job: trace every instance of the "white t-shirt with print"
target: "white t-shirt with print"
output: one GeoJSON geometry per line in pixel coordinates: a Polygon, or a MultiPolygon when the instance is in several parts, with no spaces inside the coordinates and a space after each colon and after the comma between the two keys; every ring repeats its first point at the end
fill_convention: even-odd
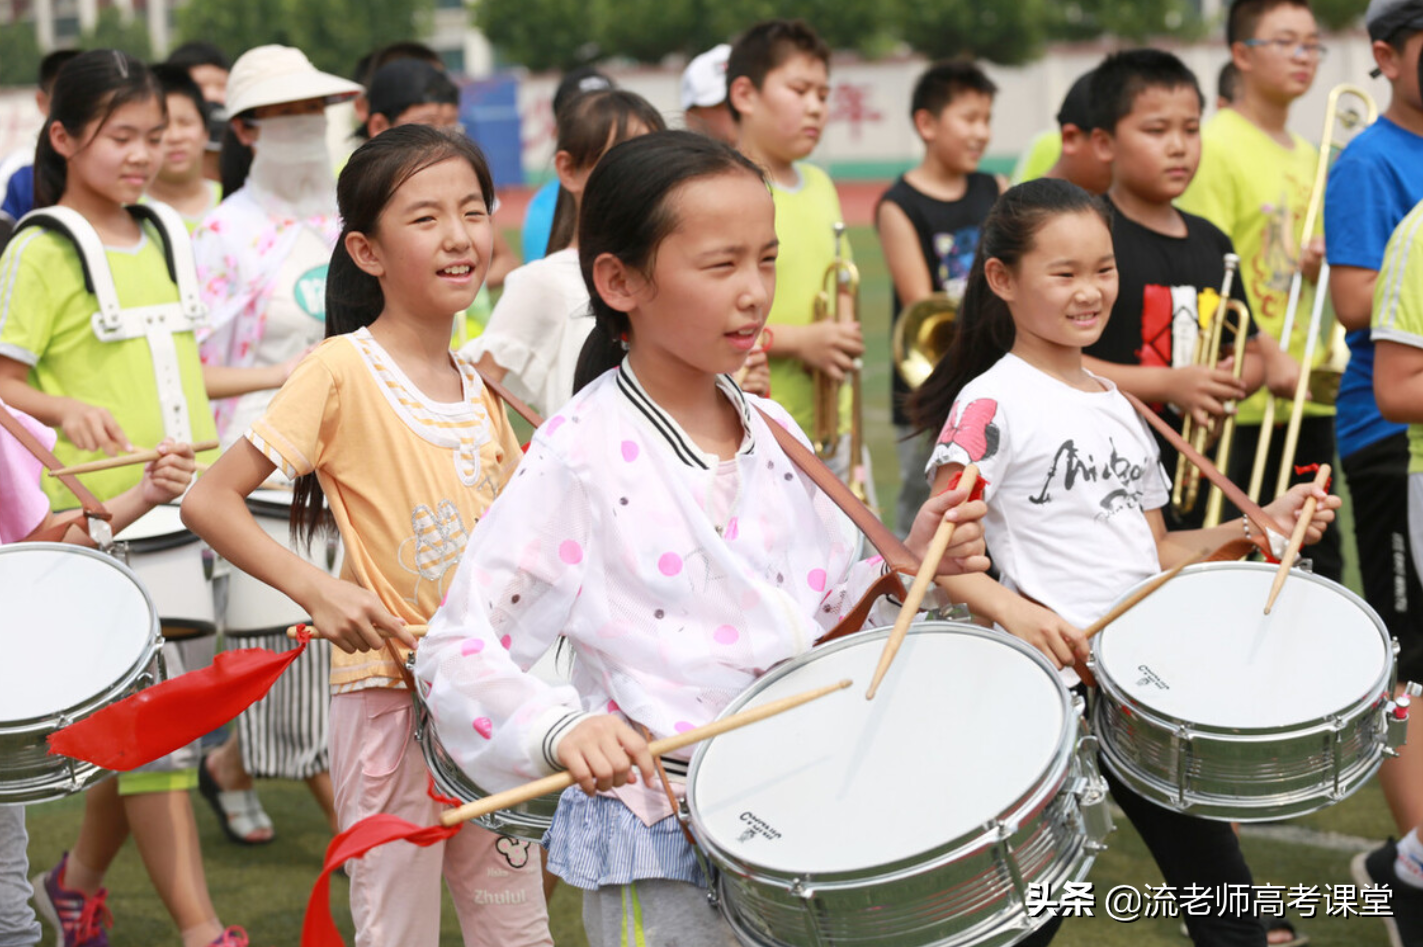
{"type": "Polygon", "coordinates": [[[984,497],[989,507],[984,523],[989,550],[1005,587],[1031,597],[1081,629],[1101,617],[1125,590],[1160,570],[1156,544],[1144,511],[1160,508],[1168,501],[1169,485],[1155,442],[1132,407],[1109,380],[1095,376],[1104,389],[1092,393],[1071,387],[1010,354],[963,388],[937,441],[927,472],[931,481],[940,465],[976,463],[985,484],[984,497]]]}

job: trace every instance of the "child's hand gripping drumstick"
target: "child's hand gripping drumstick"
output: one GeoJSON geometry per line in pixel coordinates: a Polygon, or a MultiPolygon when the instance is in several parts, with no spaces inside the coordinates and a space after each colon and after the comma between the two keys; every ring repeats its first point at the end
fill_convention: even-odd
{"type": "MultiPolygon", "coordinates": [[[[928,547],[881,654],[879,662],[866,694],[866,700],[872,700],[897,653],[937,571],[945,552],[948,548],[957,524],[946,519],[940,522],[928,547]]],[[[957,488],[967,491],[965,502],[971,498],[979,476],[977,466],[970,465],[963,470],[957,488]]]]}
{"type": "MultiPolygon", "coordinates": [[[[1297,519],[1284,554],[1282,557],[1264,608],[1264,614],[1269,615],[1297,556],[1302,548],[1307,532],[1315,514],[1318,503],[1317,497],[1311,495],[1304,502],[1297,519]]],[[[1325,490],[1331,473],[1329,464],[1323,464],[1318,469],[1312,487],[1321,490],[1325,490]]]]}
{"type": "MultiPolygon", "coordinates": [[[[673,736],[651,742],[646,749],[653,756],[661,756],[693,744],[766,719],[851,686],[853,682],[847,679],[837,683],[767,703],[673,736]]],[[[564,771],[447,811],[440,818],[444,826],[452,826],[562,790],[574,785],[575,780],[569,772],[564,771]]]]}
{"type": "MultiPolygon", "coordinates": [[[[158,460],[163,456],[157,449],[153,449],[85,463],[48,471],[49,475],[53,477],[90,473],[137,464],[146,464],[158,460]]],[[[194,453],[217,449],[220,443],[214,439],[191,445],[194,453]]]]}

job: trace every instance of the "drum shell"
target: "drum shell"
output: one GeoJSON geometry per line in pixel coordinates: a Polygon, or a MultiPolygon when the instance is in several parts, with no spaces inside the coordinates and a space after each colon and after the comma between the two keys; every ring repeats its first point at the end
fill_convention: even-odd
{"type": "MultiPolygon", "coordinates": [[[[235,637],[269,634],[309,619],[302,607],[280,591],[231,565],[226,571],[227,591],[224,618],[225,634],[235,637]]],[[[309,552],[304,543],[292,543],[289,525],[291,495],[283,490],[254,491],[247,499],[247,505],[259,526],[275,541],[329,574],[335,575],[339,562],[339,542],[333,538],[329,541],[319,535],[313,539],[309,552]]]]}
{"type": "MultiPolygon", "coordinates": [[[[1165,712],[1127,693],[1101,661],[1100,653],[1110,629],[1094,642],[1091,666],[1099,684],[1092,712],[1093,731],[1101,742],[1104,765],[1137,793],[1162,806],[1207,819],[1236,822],[1272,821],[1316,812],[1346,798],[1364,784],[1380,766],[1389,732],[1385,716],[1394,682],[1394,650],[1383,622],[1362,599],[1327,579],[1296,571],[1288,581],[1320,583],[1351,602],[1371,619],[1390,658],[1371,689],[1361,698],[1342,705],[1333,713],[1286,726],[1259,728],[1207,725],[1165,712]]],[[[1213,563],[1190,567],[1184,574],[1231,570],[1252,570],[1261,573],[1262,590],[1278,567],[1264,563],[1213,563]]]]}
{"type": "Polygon", "coordinates": [[[48,753],[48,739],[54,732],[163,679],[162,639],[152,597],[133,571],[110,557],[86,548],[54,543],[28,543],[7,548],[12,554],[45,549],[55,550],[65,555],[80,555],[97,559],[129,576],[146,601],[150,619],[146,641],[127,669],[104,690],[54,713],[0,722],[0,804],[36,804],[60,799],[88,788],[110,776],[111,772],[90,763],[48,753]]]}
{"type": "MultiPolygon", "coordinates": [[[[464,803],[474,802],[489,795],[450,758],[440,741],[432,720],[419,691],[413,693],[415,708],[415,738],[420,743],[424,758],[439,793],[464,803]]],[[[475,824],[494,832],[540,843],[553,820],[560,793],[555,792],[474,820],[475,824]]],[[[552,648],[530,669],[530,673],[549,683],[562,684],[568,681],[570,674],[567,662],[572,660],[559,655],[557,646],[552,648]]],[[[413,670],[413,652],[408,661],[413,670]]]]}
{"type": "MultiPolygon", "coordinates": [[[[1004,947],[1025,938],[1047,918],[1028,919],[1023,902],[1024,885],[1038,883],[1054,896],[1066,882],[1085,880],[1105,835],[1105,786],[1095,768],[1095,740],[1084,736],[1080,706],[1059,683],[1064,704],[1063,725],[1054,759],[1030,791],[1004,808],[998,819],[904,861],[837,873],[787,872],[767,869],[720,846],[708,834],[699,812],[696,781],[711,742],[697,748],[688,775],[690,823],[709,861],[719,870],[718,893],[724,913],[744,944],[766,947],[818,947],[829,944],[872,943],[880,947],[971,947],[1004,947]]],[[[775,668],[723,711],[733,714],[770,684],[823,653],[887,637],[888,628],[839,640],[775,668]]],[[[1040,656],[1018,641],[976,626],[926,622],[911,628],[911,634],[953,633],[988,638],[1024,653],[1056,682],[1056,671],[1040,656]]],[[[842,832],[850,827],[842,825],[826,828],[842,832]]]]}
{"type": "Polygon", "coordinates": [[[196,535],[182,526],[177,505],[165,505],[150,511],[116,537],[115,552],[147,588],[158,611],[165,635],[171,639],[205,636],[216,634],[216,616],[211,578],[211,553],[196,535]]]}

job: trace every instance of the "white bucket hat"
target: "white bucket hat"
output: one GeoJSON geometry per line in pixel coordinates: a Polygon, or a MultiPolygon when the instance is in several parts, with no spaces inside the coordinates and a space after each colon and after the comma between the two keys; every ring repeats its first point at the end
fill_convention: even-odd
{"type": "Polygon", "coordinates": [[[317,70],[303,53],[296,48],[278,45],[266,45],[251,49],[238,58],[230,72],[227,85],[226,106],[228,115],[234,117],[255,108],[324,97],[328,105],[354,97],[364,91],[359,84],[317,70]]]}

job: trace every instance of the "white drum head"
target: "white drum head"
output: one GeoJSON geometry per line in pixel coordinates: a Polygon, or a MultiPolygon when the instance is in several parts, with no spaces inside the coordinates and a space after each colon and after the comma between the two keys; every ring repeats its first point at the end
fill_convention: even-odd
{"type": "Polygon", "coordinates": [[[294,493],[288,490],[268,489],[257,489],[248,495],[249,506],[260,507],[268,510],[281,511],[284,517],[289,516],[290,509],[294,498],[294,493]]]}
{"type": "Polygon", "coordinates": [[[849,678],[854,686],[781,715],[719,737],[705,744],[694,763],[690,791],[695,820],[714,845],[740,860],[781,872],[835,873],[903,861],[979,830],[1039,785],[1060,749],[1069,699],[1053,672],[993,633],[936,623],[920,625],[908,636],[873,702],[864,699],[886,635],[864,633],[801,658],[785,675],[756,684],[747,708],[849,678]]]}
{"type": "Polygon", "coordinates": [[[0,549],[0,602],[6,603],[2,636],[12,658],[0,662],[0,721],[17,721],[59,713],[107,692],[139,662],[156,632],[153,609],[141,585],[128,570],[107,556],[85,549],[44,544],[20,544],[0,549]]]}
{"type": "Polygon", "coordinates": [[[159,505],[127,527],[114,538],[120,541],[138,541],[187,533],[187,528],[182,524],[179,505],[159,505]]]}
{"type": "Polygon", "coordinates": [[[1234,563],[1190,567],[1106,629],[1095,643],[1099,675],[1105,672],[1115,686],[1156,712],[1204,726],[1249,729],[1282,727],[1320,719],[1347,709],[1385,687],[1391,657],[1379,618],[1351,593],[1329,580],[1293,571],[1268,617],[1262,612],[1277,567],[1268,564],[1234,563]]]}

